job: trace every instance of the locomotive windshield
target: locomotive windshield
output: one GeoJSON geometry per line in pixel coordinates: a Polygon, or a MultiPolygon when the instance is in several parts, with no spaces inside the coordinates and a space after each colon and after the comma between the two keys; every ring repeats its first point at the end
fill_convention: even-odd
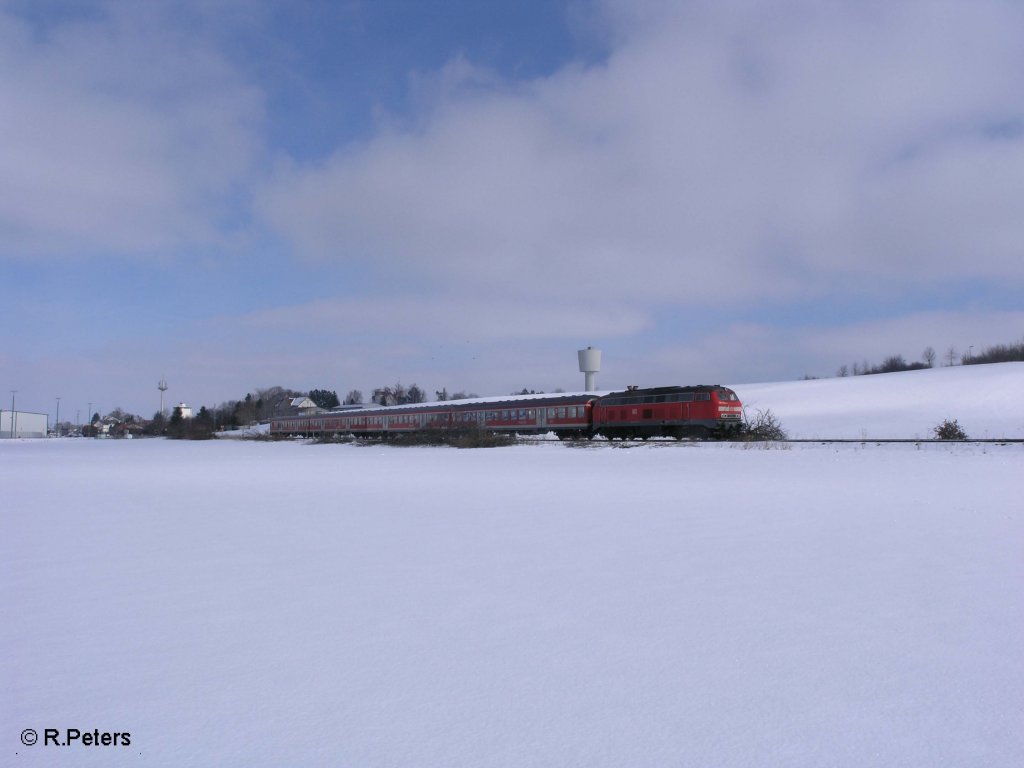
{"type": "Polygon", "coordinates": [[[738,397],[733,391],[726,389],[720,389],[718,392],[718,399],[721,401],[738,401],[738,397]]]}

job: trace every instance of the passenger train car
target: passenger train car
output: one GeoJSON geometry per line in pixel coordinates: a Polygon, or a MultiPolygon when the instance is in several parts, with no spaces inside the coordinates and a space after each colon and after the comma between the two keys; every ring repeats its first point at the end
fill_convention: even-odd
{"type": "Polygon", "coordinates": [[[337,434],[377,437],[431,430],[477,430],[523,434],[554,433],[561,439],[573,438],[644,439],[663,436],[677,438],[727,437],[742,430],[742,405],[733,390],[717,385],[639,388],[603,394],[591,393],[529,395],[392,406],[377,406],[345,408],[312,415],[279,417],[271,421],[271,434],[311,436],[337,434]]]}

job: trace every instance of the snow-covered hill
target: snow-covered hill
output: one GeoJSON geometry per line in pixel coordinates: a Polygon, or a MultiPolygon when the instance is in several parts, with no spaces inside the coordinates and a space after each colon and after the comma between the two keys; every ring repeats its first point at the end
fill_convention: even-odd
{"type": "Polygon", "coordinates": [[[770,409],[792,438],[934,438],[933,429],[947,419],[956,419],[971,438],[1024,438],[1024,362],[982,365],[947,367],[897,373],[802,381],[732,385],[749,411],[770,409]]]}

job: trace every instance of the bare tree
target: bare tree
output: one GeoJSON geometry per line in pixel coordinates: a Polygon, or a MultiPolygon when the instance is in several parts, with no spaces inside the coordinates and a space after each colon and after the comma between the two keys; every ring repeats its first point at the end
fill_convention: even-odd
{"type": "Polygon", "coordinates": [[[257,420],[265,420],[286,412],[291,398],[298,396],[298,392],[278,386],[274,386],[266,389],[258,389],[256,392],[257,420]]]}
{"type": "Polygon", "coordinates": [[[349,405],[363,404],[363,395],[361,391],[355,389],[348,392],[344,400],[344,404],[349,405]]]}
{"type": "Polygon", "coordinates": [[[934,367],[934,363],[936,358],[936,353],[933,347],[929,346],[925,348],[923,354],[923,358],[928,367],[930,368],[934,367]]]}
{"type": "Polygon", "coordinates": [[[957,351],[955,346],[950,346],[947,352],[945,357],[948,367],[952,367],[954,365],[957,358],[957,351]]]}
{"type": "Polygon", "coordinates": [[[755,409],[752,417],[744,407],[743,413],[744,425],[743,439],[753,441],[783,441],[788,439],[788,434],[774,414],[769,410],[755,409]]]}

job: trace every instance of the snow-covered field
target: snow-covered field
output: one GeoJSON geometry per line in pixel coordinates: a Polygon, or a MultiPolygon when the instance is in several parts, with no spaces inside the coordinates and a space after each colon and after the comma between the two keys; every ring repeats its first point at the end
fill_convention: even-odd
{"type": "MultiPolygon", "coordinates": [[[[1007,766],[1024,765],[1024,513],[1021,496],[1024,445],[1014,444],[736,446],[724,444],[569,447],[553,443],[475,450],[307,445],[302,443],[43,440],[0,442],[0,765],[25,766],[1007,766]],[[130,733],[130,746],[43,746],[46,729],[130,733]],[[27,747],[20,738],[31,727],[40,741],[27,747]]],[[[969,369],[871,377],[908,405],[884,421],[902,436],[926,435],[941,418],[957,418],[971,435],[1020,436],[1024,366],[986,366],[989,375],[969,369]],[[941,415],[920,408],[948,397],[930,390],[960,375],[956,407],[941,415]]],[[[754,407],[771,408],[794,433],[878,437],[870,411],[858,407],[860,379],[735,387],[754,407]],[[819,428],[812,413],[831,397],[819,428]]]]}

